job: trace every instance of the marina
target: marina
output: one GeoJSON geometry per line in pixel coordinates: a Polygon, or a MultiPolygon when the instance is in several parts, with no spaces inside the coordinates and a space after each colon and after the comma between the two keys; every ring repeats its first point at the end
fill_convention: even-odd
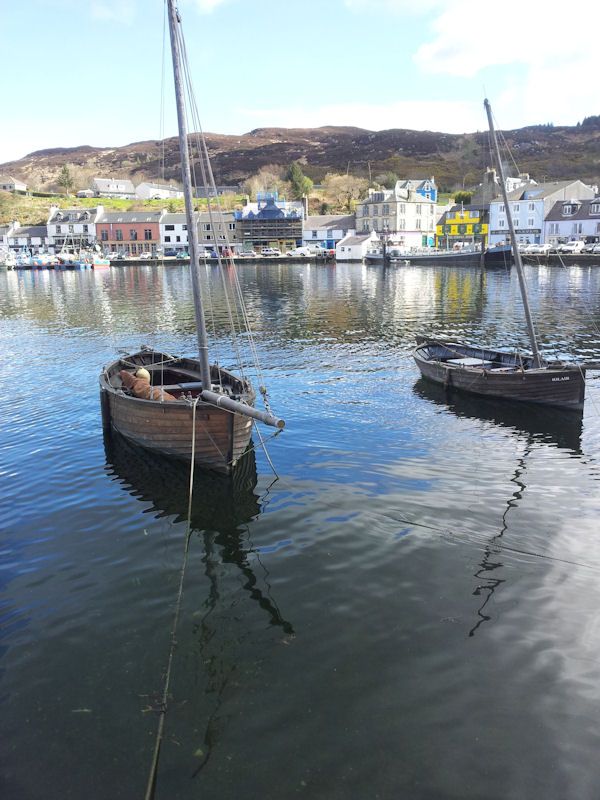
{"type": "MultiPolygon", "coordinates": [[[[600,600],[597,536],[600,433],[600,382],[588,373],[584,411],[577,415],[465,396],[421,379],[410,354],[420,330],[498,346],[526,347],[515,270],[439,266],[318,265],[293,261],[238,265],[255,342],[286,432],[266,445],[278,479],[253,433],[251,456],[233,478],[197,471],[190,511],[187,468],[103,432],[98,392],[98,366],[145,343],[162,352],[196,352],[190,270],[186,264],[135,264],[104,270],[0,271],[0,351],[3,365],[2,422],[2,625],[0,665],[2,751],[0,787],[5,798],[142,798],[151,767],[188,520],[191,532],[155,797],[283,798],[298,794],[318,800],[354,797],[463,797],[519,800],[524,796],[596,800],[597,778],[592,767],[600,742],[595,720],[600,712],[599,635],[594,614],[600,600]]],[[[599,361],[600,270],[594,267],[524,265],[541,351],[580,361],[599,361]]],[[[225,296],[214,288],[214,331],[224,366],[232,362],[225,296]]],[[[213,264],[200,269],[201,285],[216,287],[213,264]]]]}

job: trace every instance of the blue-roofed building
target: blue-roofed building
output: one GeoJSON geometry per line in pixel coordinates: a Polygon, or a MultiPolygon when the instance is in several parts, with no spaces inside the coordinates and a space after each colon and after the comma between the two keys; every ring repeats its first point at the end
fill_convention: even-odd
{"type": "Polygon", "coordinates": [[[238,234],[244,250],[255,250],[265,247],[269,247],[286,252],[302,244],[304,210],[301,202],[280,200],[276,191],[274,192],[258,192],[256,203],[250,203],[241,210],[235,212],[235,217],[238,224],[238,234]]]}

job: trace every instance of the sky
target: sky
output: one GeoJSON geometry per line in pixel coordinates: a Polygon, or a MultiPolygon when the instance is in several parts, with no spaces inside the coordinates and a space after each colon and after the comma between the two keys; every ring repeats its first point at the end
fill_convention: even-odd
{"type": "MultiPolygon", "coordinates": [[[[239,135],[260,127],[354,126],[374,130],[397,128],[459,133],[488,129],[482,99],[489,97],[497,126],[505,130],[535,124],[572,125],[600,112],[596,39],[600,24],[600,0],[580,0],[572,8],[562,0],[505,0],[501,3],[476,0],[178,0],[201,124],[205,132],[239,135]]],[[[78,146],[113,147],[176,135],[176,124],[168,47],[163,0],[2,0],[0,7],[0,63],[4,89],[0,129],[0,164],[41,149],[78,146]]]]}

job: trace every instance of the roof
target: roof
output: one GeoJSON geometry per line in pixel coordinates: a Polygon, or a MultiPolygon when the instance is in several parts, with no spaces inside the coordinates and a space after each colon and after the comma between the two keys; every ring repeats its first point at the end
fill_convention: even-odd
{"type": "MultiPolygon", "coordinates": [[[[455,204],[438,218],[437,225],[444,224],[449,217],[455,217],[457,213],[464,210],[464,212],[469,212],[469,219],[471,216],[471,212],[475,212],[476,216],[480,217],[489,211],[489,205],[483,204],[471,205],[471,204],[462,206],[458,204],[455,204]]],[[[468,224],[466,218],[464,224],[468,224]]]]}
{"type": "Polygon", "coordinates": [[[600,212],[590,214],[590,206],[595,203],[600,205],[600,196],[592,199],[578,200],[562,200],[558,201],[554,204],[545,218],[546,221],[560,221],[585,220],[589,219],[600,220],[600,212]],[[569,205],[574,203],[580,205],[575,214],[563,215],[562,210],[564,205],[569,205]]]}
{"type": "Polygon", "coordinates": [[[163,215],[163,211],[149,212],[140,211],[136,212],[118,212],[105,212],[97,221],[98,224],[117,223],[141,223],[145,222],[150,223],[158,223],[163,215]]]}
{"type": "Polygon", "coordinates": [[[132,180],[126,179],[115,179],[111,178],[107,179],[101,178],[94,178],[93,183],[99,191],[129,192],[134,194],[135,190],[132,180]]]}
{"type": "MultiPolygon", "coordinates": [[[[555,193],[573,187],[578,184],[584,185],[578,180],[568,180],[555,182],[536,184],[527,184],[516,189],[508,193],[508,197],[509,201],[532,201],[545,199],[555,193]]],[[[501,197],[497,197],[491,202],[503,202],[501,197]]]]}
{"type": "Polygon", "coordinates": [[[326,229],[347,229],[355,227],[355,215],[314,215],[312,216],[307,216],[304,223],[304,228],[313,230],[326,229]]]}
{"type": "Polygon", "coordinates": [[[362,244],[367,240],[372,238],[371,232],[367,234],[355,235],[347,237],[340,242],[345,246],[362,244]]]}
{"type": "Polygon", "coordinates": [[[58,224],[72,222],[81,222],[83,223],[94,222],[98,212],[98,208],[72,208],[70,209],[56,209],[49,221],[50,224],[58,224]]]}
{"type": "Polygon", "coordinates": [[[34,237],[45,238],[47,234],[47,227],[44,225],[40,226],[30,226],[17,228],[9,238],[32,238],[34,237]]]}
{"type": "Polygon", "coordinates": [[[175,186],[150,182],[143,182],[138,185],[137,189],[141,186],[146,186],[152,189],[175,192],[183,193],[183,190],[175,186]]]}

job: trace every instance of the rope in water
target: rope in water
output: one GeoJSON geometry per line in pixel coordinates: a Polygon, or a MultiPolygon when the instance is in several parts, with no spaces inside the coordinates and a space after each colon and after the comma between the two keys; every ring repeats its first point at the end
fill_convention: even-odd
{"type": "Polygon", "coordinates": [[[163,735],[167,706],[169,687],[176,644],[176,634],[181,606],[185,573],[188,558],[189,546],[191,535],[191,521],[195,452],[195,438],[196,426],[195,421],[197,404],[201,397],[198,397],[193,405],[192,420],[192,434],[189,489],[187,524],[183,559],[180,571],[180,579],[175,611],[171,633],[171,643],[160,708],[160,715],[151,767],[145,796],[145,800],[150,800],[154,795],[160,751],[163,735]]]}

